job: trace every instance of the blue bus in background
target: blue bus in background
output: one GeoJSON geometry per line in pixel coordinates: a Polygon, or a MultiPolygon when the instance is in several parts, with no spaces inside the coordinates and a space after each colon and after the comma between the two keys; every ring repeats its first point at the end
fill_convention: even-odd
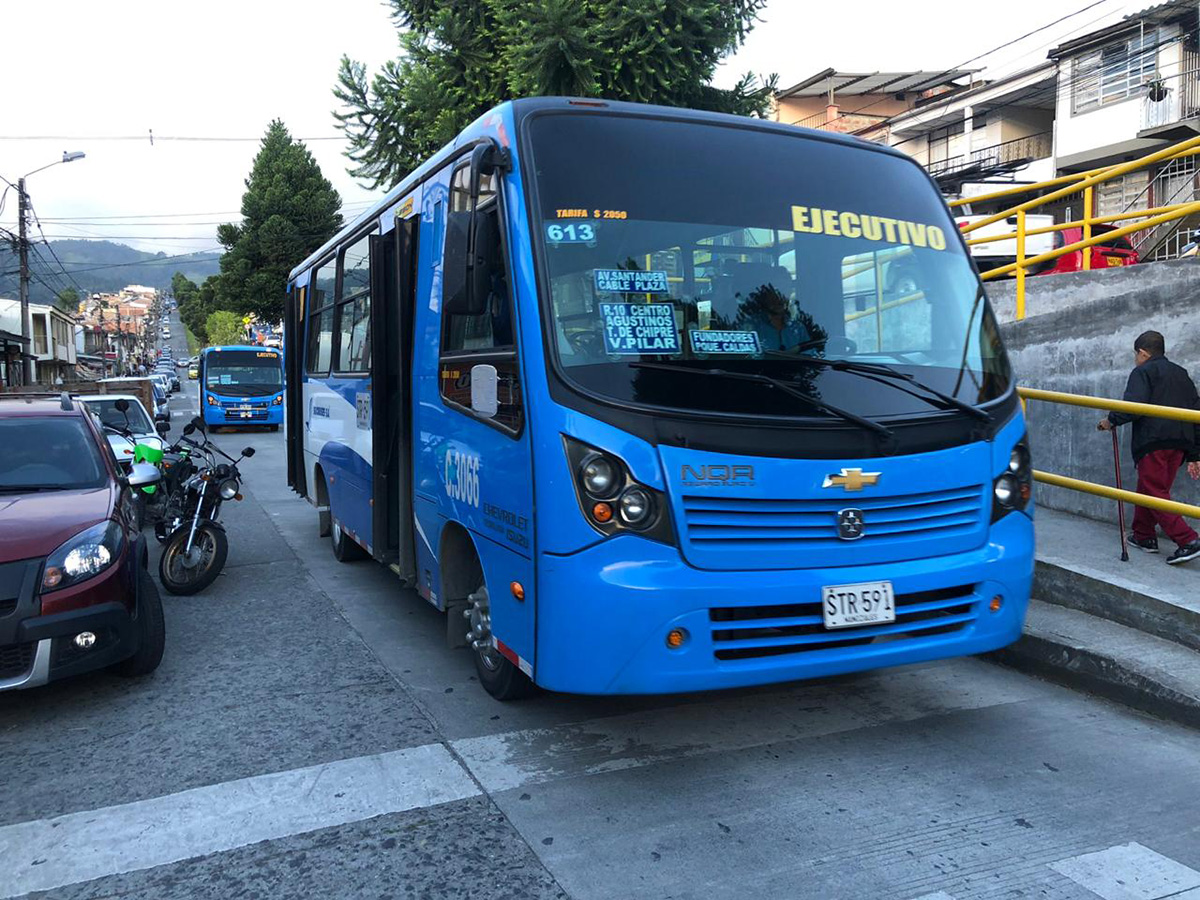
{"type": "Polygon", "coordinates": [[[255,346],[221,346],[205,348],[201,353],[199,361],[200,411],[206,425],[266,425],[276,432],[283,422],[284,399],[283,370],[283,354],[282,350],[255,346]]]}
{"type": "Polygon", "coordinates": [[[533,687],[590,694],[682,692],[788,681],[994,650],[1020,636],[1033,576],[1032,474],[1024,420],[1000,332],[968,251],[935,185],[917,163],[898,151],[843,136],[731,116],[590,100],[543,98],[509,102],[490,110],[290,273],[285,329],[288,483],[311,502],[339,560],[371,555],[446,615],[448,643],[470,648],[483,687],[501,700],[521,696],[533,687]]]}

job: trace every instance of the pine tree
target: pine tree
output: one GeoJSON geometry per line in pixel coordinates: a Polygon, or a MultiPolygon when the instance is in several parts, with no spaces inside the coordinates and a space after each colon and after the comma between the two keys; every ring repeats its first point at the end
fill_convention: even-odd
{"type": "Polygon", "coordinates": [[[215,308],[256,313],[263,321],[275,322],[282,319],[287,275],[291,269],[342,227],[341,198],[322,173],[311,153],[302,143],[294,140],[280,120],[271,121],[248,177],[241,207],[242,223],[220,225],[216,237],[225,248],[215,286],[215,308]]]}
{"type": "Polygon", "coordinates": [[[351,174],[377,187],[390,187],[487,109],[511,97],[558,95],[597,97],[751,115],[764,114],[775,83],[774,75],[762,82],[747,74],[730,91],[713,87],[710,82],[720,61],[739,47],[767,0],[411,0],[391,0],[394,19],[400,29],[401,56],[369,79],[365,66],[344,56],[334,94],[342,108],[334,114],[350,144],[351,174]]]}

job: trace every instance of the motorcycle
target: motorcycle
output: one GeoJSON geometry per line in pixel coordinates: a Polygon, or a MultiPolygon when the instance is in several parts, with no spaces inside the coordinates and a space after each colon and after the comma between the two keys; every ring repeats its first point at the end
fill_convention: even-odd
{"type": "Polygon", "coordinates": [[[168,514],[156,524],[156,535],[165,543],[159,564],[160,580],[167,592],[178,595],[194,594],[211,584],[223,570],[228,552],[228,537],[218,519],[222,502],[241,499],[240,488],[242,477],[237,467],[241,461],[254,455],[253,447],[244,448],[241,455],[235,459],[210,442],[204,432],[203,422],[197,417],[187,426],[178,442],[191,448],[190,462],[195,470],[180,482],[172,498],[168,500],[168,514]],[[198,431],[202,434],[198,441],[189,437],[198,431]],[[218,462],[218,455],[229,462],[218,462]]]}

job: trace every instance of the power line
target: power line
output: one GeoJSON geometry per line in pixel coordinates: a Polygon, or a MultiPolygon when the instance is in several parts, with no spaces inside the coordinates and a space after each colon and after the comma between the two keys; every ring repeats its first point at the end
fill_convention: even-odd
{"type": "Polygon", "coordinates": [[[26,200],[26,204],[30,214],[31,214],[38,231],[55,261],[63,272],[79,293],[86,294],[87,292],[68,272],[44,233],[41,222],[27,194],[26,200]]]}

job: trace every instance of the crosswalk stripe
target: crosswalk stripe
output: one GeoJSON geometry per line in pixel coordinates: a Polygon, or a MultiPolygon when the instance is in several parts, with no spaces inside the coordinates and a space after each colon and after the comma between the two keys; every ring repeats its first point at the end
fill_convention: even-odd
{"type": "Polygon", "coordinates": [[[1174,860],[1160,854],[1136,842],[1132,842],[1103,850],[1073,857],[1051,864],[1051,868],[1105,900],[1181,900],[1189,894],[1200,898],[1200,873],[1174,860]]]}
{"type": "Polygon", "coordinates": [[[479,793],[477,786],[444,746],[433,744],[222,783],[132,803],[0,827],[0,859],[4,860],[0,881],[0,897],[7,898],[229,850],[249,844],[475,796],[479,793]]]}

